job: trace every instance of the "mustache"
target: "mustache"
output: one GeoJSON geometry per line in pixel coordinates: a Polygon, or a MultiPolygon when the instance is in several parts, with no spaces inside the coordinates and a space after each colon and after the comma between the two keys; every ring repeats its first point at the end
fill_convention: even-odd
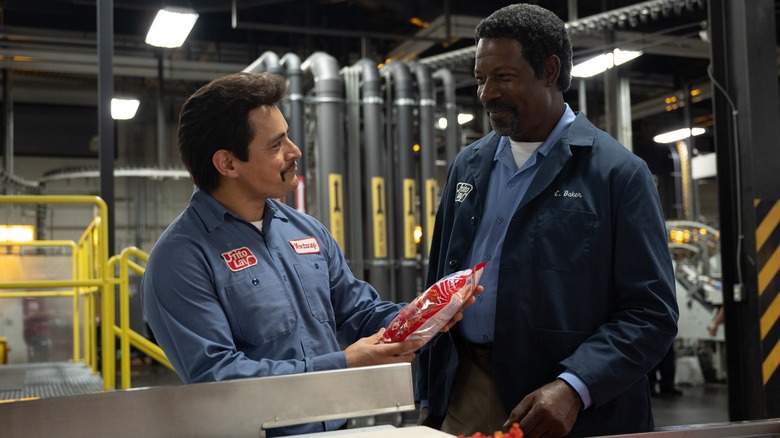
{"type": "Polygon", "coordinates": [[[282,173],[286,173],[291,171],[296,168],[297,164],[297,160],[295,160],[291,162],[291,164],[282,169],[282,173]]]}
{"type": "Polygon", "coordinates": [[[494,101],[486,103],[482,106],[484,106],[485,110],[489,111],[500,110],[512,110],[513,108],[512,106],[505,102],[497,101],[494,101]]]}

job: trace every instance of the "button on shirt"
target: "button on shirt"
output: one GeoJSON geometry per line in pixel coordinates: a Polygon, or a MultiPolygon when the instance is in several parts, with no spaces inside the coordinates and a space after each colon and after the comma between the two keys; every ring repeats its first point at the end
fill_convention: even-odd
{"type": "MultiPolygon", "coordinates": [[[[340,345],[348,345],[385,327],[403,306],[380,300],[378,293],[369,284],[355,278],[348,267],[338,245],[321,223],[274,200],[266,201],[262,232],[256,227],[231,213],[207,193],[196,190],[188,207],[161,236],[151,253],[141,287],[143,310],[156,338],[182,379],[188,383],[277,375],[346,368],[346,357],[340,345]]],[[[330,430],[342,422],[328,422],[330,430]]]]}

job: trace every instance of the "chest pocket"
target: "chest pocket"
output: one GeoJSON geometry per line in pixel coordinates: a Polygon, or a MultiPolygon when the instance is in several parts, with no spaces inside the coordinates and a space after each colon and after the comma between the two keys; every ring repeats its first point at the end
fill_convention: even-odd
{"type": "Polygon", "coordinates": [[[254,272],[248,270],[241,274],[243,279],[225,287],[225,294],[229,307],[227,316],[235,334],[243,341],[252,345],[260,345],[291,333],[297,323],[297,317],[288,292],[273,272],[254,272]]]}
{"type": "Polygon", "coordinates": [[[330,281],[327,266],[324,259],[314,259],[308,263],[294,265],[297,274],[310,310],[313,317],[320,322],[326,322],[335,320],[332,305],[330,299],[330,281]]]}
{"type": "Polygon", "coordinates": [[[541,209],[537,219],[537,230],[534,251],[543,268],[565,271],[578,271],[590,266],[590,253],[598,221],[595,213],[574,210],[552,209],[541,209]]]}

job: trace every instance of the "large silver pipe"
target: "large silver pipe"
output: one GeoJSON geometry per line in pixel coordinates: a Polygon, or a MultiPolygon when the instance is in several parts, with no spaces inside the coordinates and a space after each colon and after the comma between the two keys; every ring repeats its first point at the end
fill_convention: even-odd
{"type": "Polygon", "coordinates": [[[251,64],[244,69],[243,72],[255,73],[260,72],[268,72],[282,75],[283,70],[279,62],[279,58],[277,54],[271,51],[266,51],[251,64]]]}
{"type": "Polygon", "coordinates": [[[445,153],[447,164],[451,163],[457,154],[459,149],[459,126],[457,118],[456,92],[454,76],[449,69],[442,68],[437,70],[433,74],[433,78],[441,81],[443,86],[444,101],[445,109],[445,117],[447,121],[447,126],[445,130],[445,153]]]}
{"type": "Polygon", "coordinates": [[[395,111],[394,165],[396,170],[393,192],[396,230],[395,242],[397,262],[395,281],[396,287],[396,301],[409,302],[415,297],[421,285],[418,281],[419,273],[417,259],[418,251],[414,236],[414,231],[417,221],[417,188],[413,152],[414,139],[413,122],[413,112],[416,105],[413,92],[413,82],[407,65],[400,62],[393,62],[385,67],[393,82],[393,104],[395,111]]]}
{"type": "Polygon", "coordinates": [[[435,163],[437,154],[437,148],[435,140],[434,123],[434,113],[436,102],[435,98],[434,83],[430,67],[424,64],[412,63],[410,67],[416,78],[418,88],[419,118],[420,176],[421,185],[420,190],[421,209],[420,216],[423,231],[421,239],[422,271],[427,273],[428,260],[439,196],[439,189],[437,180],[435,163]]]}
{"type": "Polygon", "coordinates": [[[323,52],[315,52],[301,64],[302,73],[314,77],[315,96],[310,100],[316,104],[317,124],[316,151],[317,173],[317,186],[316,184],[318,217],[328,228],[345,253],[347,252],[346,239],[346,219],[344,197],[344,169],[345,155],[344,151],[345,137],[344,133],[343,94],[344,86],[336,59],[330,55],[323,52]]]}
{"type": "Polygon", "coordinates": [[[289,205],[293,205],[298,211],[306,212],[306,185],[307,155],[304,128],[304,90],[300,57],[293,53],[287,53],[279,60],[279,65],[283,68],[288,81],[288,91],[284,102],[286,107],[285,114],[289,124],[291,140],[301,149],[302,157],[298,160],[297,175],[299,183],[294,197],[287,197],[294,199],[294,203],[288,202],[289,205]]]}
{"type": "Polygon", "coordinates": [[[383,81],[374,62],[365,58],[358,61],[355,66],[360,68],[362,83],[363,140],[364,181],[365,207],[366,212],[364,245],[367,270],[367,280],[382,294],[383,298],[389,299],[390,283],[390,273],[388,231],[388,213],[387,195],[389,186],[384,167],[387,161],[387,155],[383,147],[384,124],[383,119],[384,100],[382,94],[383,81]]]}

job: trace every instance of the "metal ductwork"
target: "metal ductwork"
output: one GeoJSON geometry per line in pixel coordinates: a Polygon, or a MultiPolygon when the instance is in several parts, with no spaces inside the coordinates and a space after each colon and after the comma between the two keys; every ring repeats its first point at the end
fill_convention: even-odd
{"type": "Polygon", "coordinates": [[[437,148],[435,140],[434,123],[434,112],[436,103],[434,88],[434,82],[430,68],[424,64],[412,63],[409,68],[415,75],[418,87],[419,105],[419,122],[418,127],[419,131],[420,165],[420,197],[421,205],[420,218],[423,232],[421,240],[422,268],[423,272],[427,272],[428,256],[433,235],[436,212],[439,200],[439,187],[436,177],[436,164],[437,148]]]}
{"type": "Polygon", "coordinates": [[[343,114],[344,100],[344,87],[336,58],[323,52],[315,52],[302,63],[301,68],[303,74],[312,76],[314,80],[314,96],[308,100],[316,105],[317,129],[316,145],[317,183],[316,187],[320,219],[328,228],[343,250],[347,253],[346,230],[346,218],[344,196],[344,165],[345,161],[344,144],[344,118],[343,114]]]}
{"type": "Polygon", "coordinates": [[[271,51],[266,51],[255,61],[243,70],[243,72],[255,73],[260,72],[267,72],[277,74],[282,74],[283,70],[279,62],[279,58],[277,54],[271,51]]]}
{"type": "MultiPolygon", "coordinates": [[[[361,59],[351,68],[357,77],[356,86],[362,90],[362,99],[358,89],[353,94],[355,101],[359,98],[360,108],[362,112],[362,137],[360,133],[360,111],[350,112],[348,129],[356,133],[361,158],[363,163],[362,180],[362,191],[357,184],[350,184],[350,188],[362,193],[363,217],[364,228],[362,233],[366,278],[380,293],[386,299],[392,299],[390,276],[390,247],[388,233],[392,218],[389,214],[387,198],[388,192],[387,173],[385,168],[387,161],[387,153],[384,147],[384,99],[382,95],[383,82],[375,62],[367,59],[361,59]]],[[[356,157],[350,153],[350,161],[356,157]]]]}
{"type": "Polygon", "coordinates": [[[447,126],[445,130],[445,157],[448,164],[452,162],[459,150],[459,145],[458,130],[459,132],[458,113],[456,105],[455,81],[452,72],[446,69],[437,69],[432,75],[435,80],[441,81],[444,95],[445,117],[447,121],[447,126]]]}
{"type": "Polygon", "coordinates": [[[399,62],[394,62],[382,68],[382,73],[387,75],[393,86],[394,138],[392,152],[395,162],[391,164],[397,171],[394,180],[395,229],[399,232],[395,237],[397,264],[396,278],[397,300],[409,302],[415,297],[420,287],[417,280],[419,276],[418,251],[414,236],[414,231],[417,221],[417,179],[413,157],[414,133],[413,115],[416,104],[413,92],[413,81],[407,65],[399,62]]]}

